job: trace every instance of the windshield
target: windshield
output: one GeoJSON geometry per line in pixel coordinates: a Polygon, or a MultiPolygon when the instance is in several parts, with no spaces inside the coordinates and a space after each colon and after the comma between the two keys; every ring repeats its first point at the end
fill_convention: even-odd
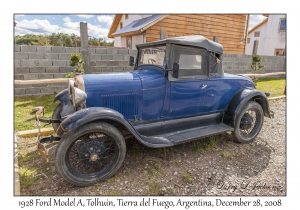
{"type": "Polygon", "coordinates": [[[165,62],[166,46],[151,46],[153,47],[148,47],[140,48],[139,58],[138,62],[138,66],[149,64],[158,65],[163,67],[165,62]]]}

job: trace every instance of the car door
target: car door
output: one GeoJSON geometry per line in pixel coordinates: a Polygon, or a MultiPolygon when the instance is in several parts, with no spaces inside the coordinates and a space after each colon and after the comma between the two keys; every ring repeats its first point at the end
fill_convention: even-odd
{"type": "Polygon", "coordinates": [[[203,99],[206,87],[204,83],[208,78],[207,74],[207,58],[206,51],[199,48],[189,47],[174,45],[172,51],[172,61],[179,64],[179,71],[178,78],[173,77],[171,72],[168,77],[169,85],[170,104],[169,107],[169,117],[175,118],[180,117],[190,116],[197,115],[203,103],[203,99]]]}

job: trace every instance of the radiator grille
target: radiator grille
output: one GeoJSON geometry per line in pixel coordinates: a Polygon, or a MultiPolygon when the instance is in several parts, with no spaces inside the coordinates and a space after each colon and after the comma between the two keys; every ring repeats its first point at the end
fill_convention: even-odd
{"type": "Polygon", "coordinates": [[[130,93],[128,94],[114,94],[104,95],[102,96],[103,106],[109,108],[113,109],[128,117],[133,116],[137,116],[138,114],[137,95],[138,94],[130,93]]]}

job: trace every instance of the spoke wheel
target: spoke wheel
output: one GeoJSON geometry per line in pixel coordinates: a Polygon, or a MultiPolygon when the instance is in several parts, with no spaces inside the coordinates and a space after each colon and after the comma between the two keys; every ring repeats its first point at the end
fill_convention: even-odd
{"type": "Polygon", "coordinates": [[[239,113],[237,117],[236,125],[234,133],[234,139],[236,142],[243,143],[248,143],[252,142],[259,133],[261,129],[263,122],[264,117],[262,108],[259,104],[253,101],[249,101],[239,113]]]}
{"type": "Polygon", "coordinates": [[[87,186],[106,179],[114,175],[121,166],[125,156],[126,151],[125,140],[119,131],[113,126],[107,123],[102,122],[98,123],[91,123],[81,127],[71,138],[60,140],[62,141],[57,151],[56,159],[56,163],[59,173],[70,183],[80,186],[87,186]]]}

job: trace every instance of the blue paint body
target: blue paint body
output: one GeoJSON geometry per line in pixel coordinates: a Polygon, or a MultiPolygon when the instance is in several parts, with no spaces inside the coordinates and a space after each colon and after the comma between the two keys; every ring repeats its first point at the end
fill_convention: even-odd
{"type": "Polygon", "coordinates": [[[220,76],[216,76],[205,79],[192,79],[172,81],[165,77],[165,70],[156,66],[147,65],[133,71],[124,73],[117,73],[89,75],[83,75],[84,82],[87,95],[86,103],[87,107],[106,107],[115,110],[123,115],[125,119],[129,121],[134,119],[147,120],[152,120],[165,118],[169,119],[201,115],[225,111],[228,104],[233,97],[239,90],[247,88],[256,88],[251,80],[245,77],[227,74],[220,76]],[[206,88],[202,89],[203,85],[206,88]]]}

